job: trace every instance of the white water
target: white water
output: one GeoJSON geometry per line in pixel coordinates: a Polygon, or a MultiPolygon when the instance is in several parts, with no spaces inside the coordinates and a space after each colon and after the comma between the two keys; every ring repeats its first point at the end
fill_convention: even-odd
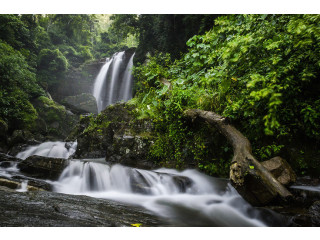
{"type": "Polygon", "coordinates": [[[170,169],[161,169],[152,171],[130,168],[119,165],[114,165],[110,167],[109,165],[95,162],[71,161],[69,166],[64,170],[57,182],[53,183],[56,192],[71,194],[87,195],[92,197],[109,199],[141,206],[151,211],[160,216],[170,220],[175,224],[181,226],[266,226],[266,224],[262,221],[258,211],[245,202],[237,192],[224,180],[209,177],[195,170],[188,170],[181,172],[170,169]],[[189,181],[181,181],[181,179],[189,179],[189,181]]]}
{"type": "Polygon", "coordinates": [[[101,98],[101,93],[104,82],[109,69],[110,64],[112,63],[112,59],[107,58],[106,61],[106,62],[101,69],[97,77],[96,78],[94,86],[93,95],[96,99],[97,103],[98,112],[101,112],[103,107],[103,101],[101,98]]]}
{"type": "Polygon", "coordinates": [[[15,191],[21,192],[25,192],[29,190],[27,190],[28,184],[28,180],[24,180],[26,181],[21,182],[21,187],[15,191]]]}
{"type": "Polygon", "coordinates": [[[133,79],[132,77],[131,70],[133,65],[133,61],[134,53],[128,62],[124,71],[124,74],[120,74],[121,70],[126,66],[123,66],[124,62],[124,58],[125,52],[120,52],[113,55],[112,59],[107,59],[105,64],[101,69],[96,79],[94,84],[93,95],[96,98],[98,110],[99,113],[107,106],[121,100],[127,101],[132,98],[132,83],[133,79]]]}
{"type": "Polygon", "coordinates": [[[298,185],[294,185],[294,186],[289,187],[292,188],[299,189],[303,190],[316,192],[320,192],[320,185],[318,186],[306,186],[300,185],[302,186],[298,185]]]}
{"type": "Polygon", "coordinates": [[[57,141],[55,142],[45,142],[38,145],[33,146],[29,146],[26,150],[21,152],[16,155],[16,157],[24,160],[30,156],[35,155],[47,157],[58,158],[63,158],[67,159],[72,155],[73,155],[75,151],[77,146],[77,142],[70,143],[70,146],[68,150],[65,146],[67,142],[63,142],[57,141]]]}
{"type": "Polygon", "coordinates": [[[123,58],[124,52],[118,52],[114,57],[113,65],[112,70],[112,76],[110,81],[110,85],[108,93],[108,98],[107,105],[109,105],[113,103],[114,102],[114,98],[113,96],[115,93],[115,82],[119,80],[119,72],[121,64],[123,60],[123,58]]]}
{"type": "Polygon", "coordinates": [[[0,177],[11,178],[13,174],[17,173],[18,171],[19,173],[19,170],[17,166],[17,163],[13,163],[9,164],[12,166],[8,167],[2,167],[0,164],[0,177]]]}
{"type": "Polygon", "coordinates": [[[130,59],[126,68],[124,78],[123,76],[123,81],[120,90],[120,99],[122,99],[125,101],[127,101],[132,98],[132,79],[133,77],[131,72],[133,65],[133,59],[135,54],[133,54],[130,59]]]}

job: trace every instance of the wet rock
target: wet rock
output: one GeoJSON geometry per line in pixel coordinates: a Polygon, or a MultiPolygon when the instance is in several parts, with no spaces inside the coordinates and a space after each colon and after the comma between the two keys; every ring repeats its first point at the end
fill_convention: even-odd
{"type": "Polygon", "coordinates": [[[18,164],[18,169],[19,167],[20,171],[30,176],[38,178],[49,179],[54,180],[58,179],[58,178],[68,163],[68,160],[60,158],[52,158],[34,155],[29,157],[18,164]]]}
{"type": "Polygon", "coordinates": [[[273,175],[281,184],[285,185],[289,185],[295,182],[296,180],[296,175],[290,166],[285,160],[280,157],[275,157],[271,159],[260,163],[266,168],[266,169],[270,171],[273,175]]]}
{"type": "Polygon", "coordinates": [[[97,114],[98,112],[96,101],[95,97],[91,94],[87,93],[83,93],[78,95],[73,96],[69,96],[63,99],[62,103],[73,111],[77,113],[90,113],[97,114]]]}
{"type": "Polygon", "coordinates": [[[121,136],[115,136],[113,140],[113,145],[108,147],[107,150],[106,161],[112,163],[119,163],[123,165],[136,168],[147,169],[152,169],[158,166],[152,162],[147,160],[147,156],[148,150],[151,144],[150,140],[141,136],[137,135],[133,136],[123,135],[121,136]]]}
{"type": "Polygon", "coordinates": [[[175,183],[178,187],[180,191],[180,192],[185,193],[189,187],[190,188],[192,186],[193,182],[190,178],[182,176],[173,176],[173,179],[175,183]]]}
{"type": "Polygon", "coordinates": [[[10,155],[3,153],[0,152],[0,162],[10,162],[14,161],[12,162],[18,162],[22,160],[20,159],[16,158],[10,155]]]}
{"type": "MultiPolygon", "coordinates": [[[[16,190],[21,188],[21,184],[23,183],[17,181],[5,179],[6,178],[0,178],[0,186],[8,187],[8,188],[12,189],[16,189],[16,190]]],[[[43,190],[43,189],[29,185],[27,185],[27,190],[30,191],[39,191],[43,190]]]]}
{"type": "Polygon", "coordinates": [[[308,210],[308,215],[309,213],[311,221],[313,225],[314,226],[320,226],[320,201],[315,201],[317,202],[314,202],[308,210]]]}
{"type": "Polygon", "coordinates": [[[70,195],[41,191],[25,192],[21,193],[4,187],[0,187],[0,226],[6,227],[15,226],[55,227],[70,227],[101,226],[105,227],[118,226],[122,226],[131,227],[131,224],[140,223],[142,227],[153,226],[168,226],[168,224],[144,209],[123,204],[107,200],[91,198],[86,196],[70,195]]]}

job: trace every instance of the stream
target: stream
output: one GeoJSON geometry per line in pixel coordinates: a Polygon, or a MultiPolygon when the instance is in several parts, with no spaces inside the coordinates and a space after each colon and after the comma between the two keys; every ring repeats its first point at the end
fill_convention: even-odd
{"type": "MultiPolygon", "coordinates": [[[[98,159],[71,159],[57,181],[47,180],[45,181],[53,186],[53,192],[76,196],[82,195],[90,197],[89,199],[104,199],[114,201],[129,206],[142,208],[162,219],[168,224],[174,226],[286,226],[290,223],[288,219],[270,210],[253,207],[244,200],[231,185],[228,180],[210,177],[194,169],[189,169],[182,171],[164,168],[152,170],[146,170],[128,167],[117,164],[111,165],[106,163],[104,158],[98,159]]],[[[69,158],[74,153],[77,143],[67,145],[63,142],[47,142],[36,146],[32,146],[16,155],[23,160],[32,155],[38,155],[49,157],[69,158]]],[[[0,176],[9,177],[22,174],[14,163],[11,167],[7,168],[0,167],[0,176]]],[[[15,191],[27,192],[27,180],[15,191]]]]}

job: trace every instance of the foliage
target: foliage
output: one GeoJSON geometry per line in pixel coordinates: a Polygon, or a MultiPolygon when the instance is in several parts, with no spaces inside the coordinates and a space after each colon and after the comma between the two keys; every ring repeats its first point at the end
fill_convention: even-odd
{"type": "Polygon", "coordinates": [[[49,86],[49,87],[57,83],[64,75],[68,68],[68,62],[66,58],[64,56],[59,50],[59,49],[52,50],[48,49],[42,49],[39,54],[38,59],[38,77],[40,84],[41,82],[43,86],[49,86]]]}
{"type": "MultiPolygon", "coordinates": [[[[178,164],[179,156],[175,152],[178,146],[187,144],[186,140],[189,133],[186,122],[180,117],[185,109],[192,108],[214,111],[230,119],[252,142],[255,151],[262,160],[277,153],[298,135],[313,141],[320,142],[319,113],[319,94],[320,40],[319,15],[230,15],[220,17],[215,21],[216,26],[204,35],[196,35],[187,41],[188,51],[180,60],[170,64],[162,61],[162,56],[150,58],[147,64],[138,66],[134,69],[135,79],[139,81],[138,86],[138,97],[141,101],[140,108],[141,113],[146,112],[155,119],[158,131],[162,136],[161,142],[154,144],[157,149],[154,153],[164,159],[175,158],[178,164]],[[172,91],[165,85],[160,83],[162,78],[170,80],[172,91]]],[[[199,167],[215,168],[212,166],[200,164],[199,167]]]]}
{"type": "Polygon", "coordinates": [[[15,50],[5,42],[0,41],[0,82],[1,86],[0,93],[0,118],[7,122],[10,132],[14,129],[30,128],[37,117],[37,113],[29,100],[43,94],[42,90],[36,83],[36,79],[35,75],[31,70],[24,56],[19,51],[15,50]]]}
{"type": "Polygon", "coordinates": [[[186,48],[185,42],[195,34],[203,33],[205,31],[209,29],[213,26],[213,21],[218,15],[194,14],[142,14],[138,15],[132,14],[127,14],[123,15],[113,15],[111,18],[113,21],[110,28],[110,33],[118,39],[118,42],[125,39],[129,36],[135,36],[138,40],[138,45],[134,61],[142,63],[146,58],[147,53],[154,55],[158,52],[163,52],[170,53],[172,58],[178,58],[181,52],[185,52],[186,48]]]}

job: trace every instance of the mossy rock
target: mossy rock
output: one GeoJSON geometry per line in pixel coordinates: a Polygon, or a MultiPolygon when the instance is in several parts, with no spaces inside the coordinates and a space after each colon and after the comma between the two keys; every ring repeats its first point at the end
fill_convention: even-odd
{"type": "Polygon", "coordinates": [[[35,99],[32,102],[34,106],[38,113],[38,118],[36,121],[36,125],[31,131],[31,133],[44,135],[51,139],[53,138],[61,140],[65,138],[69,135],[71,131],[78,121],[78,116],[67,110],[64,106],[59,104],[51,99],[46,97],[42,96],[35,99]]]}
{"type": "Polygon", "coordinates": [[[153,161],[148,161],[147,156],[154,139],[153,130],[153,125],[151,121],[146,119],[142,120],[138,120],[133,113],[134,106],[122,103],[110,105],[96,117],[92,115],[81,117],[80,122],[67,139],[78,140],[78,147],[75,156],[80,158],[97,157],[105,157],[108,162],[125,164],[129,166],[149,169],[157,166],[153,165],[153,161]]]}

